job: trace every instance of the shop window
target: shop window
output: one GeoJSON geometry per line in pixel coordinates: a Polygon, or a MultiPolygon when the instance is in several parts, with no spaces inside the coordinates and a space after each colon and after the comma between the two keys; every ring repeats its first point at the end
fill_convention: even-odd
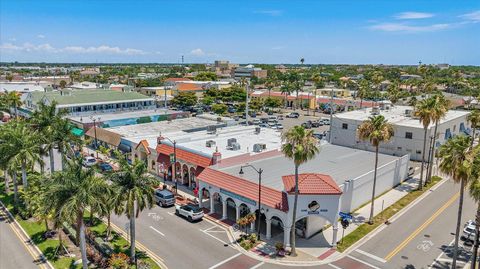
{"type": "Polygon", "coordinates": [[[348,124],[347,123],[343,123],[342,125],[342,129],[348,129],[348,124]]]}

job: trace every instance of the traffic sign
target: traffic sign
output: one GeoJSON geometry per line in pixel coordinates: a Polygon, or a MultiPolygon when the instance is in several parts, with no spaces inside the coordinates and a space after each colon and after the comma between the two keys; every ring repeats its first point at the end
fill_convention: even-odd
{"type": "Polygon", "coordinates": [[[340,217],[343,219],[349,219],[349,220],[353,219],[353,216],[351,214],[343,212],[339,212],[340,217]]]}

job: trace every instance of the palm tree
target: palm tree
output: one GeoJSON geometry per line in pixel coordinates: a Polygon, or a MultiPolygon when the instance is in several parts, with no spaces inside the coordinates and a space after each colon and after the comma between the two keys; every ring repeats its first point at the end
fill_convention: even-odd
{"type": "Polygon", "coordinates": [[[288,105],[288,98],[287,100],[288,95],[292,92],[291,84],[288,82],[284,82],[281,87],[281,93],[285,95],[284,100],[284,104],[286,109],[288,105]]]}
{"type": "Polygon", "coordinates": [[[292,129],[282,134],[282,139],[284,143],[282,146],[282,151],[286,157],[294,161],[295,171],[295,187],[293,212],[292,216],[291,237],[291,255],[296,257],[295,230],[296,215],[298,199],[298,180],[299,166],[314,158],[319,151],[320,150],[317,145],[317,140],[314,138],[312,130],[306,130],[300,126],[294,126],[292,129]]]}
{"type": "Polygon", "coordinates": [[[136,161],[133,165],[129,165],[125,159],[119,158],[120,170],[111,174],[109,178],[112,182],[116,191],[115,204],[121,206],[128,219],[130,220],[130,254],[131,262],[135,263],[136,259],[135,250],[135,220],[143,209],[150,208],[154,205],[154,187],[159,185],[158,184],[157,180],[152,177],[148,176],[146,166],[143,161],[136,161]]]}
{"type": "Polygon", "coordinates": [[[440,171],[441,171],[451,177],[455,183],[460,183],[460,191],[459,204],[457,216],[457,223],[455,237],[453,261],[452,262],[452,268],[456,268],[457,251],[458,247],[458,241],[460,233],[461,219],[462,215],[464,191],[465,187],[468,185],[471,172],[468,162],[468,157],[471,153],[471,138],[463,135],[458,135],[448,141],[440,147],[439,154],[441,161],[439,165],[440,171]]]}
{"type": "Polygon", "coordinates": [[[474,242],[474,247],[471,264],[473,269],[475,269],[477,264],[477,255],[479,247],[479,243],[480,225],[479,221],[480,219],[480,146],[476,146],[471,152],[472,153],[469,157],[469,161],[471,164],[471,174],[469,190],[470,195],[477,204],[476,218],[476,230],[474,242]]]}
{"type": "Polygon", "coordinates": [[[399,87],[398,82],[392,82],[394,83],[390,84],[387,90],[387,95],[392,104],[392,106],[396,104],[400,98],[400,94],[401,94],[399,87]]]}
{"type": "Polygon", "coordinates": [[[6,100],[9,106],[12,107],[13,107],[15,113],[15,117],[18,118],[18,106],[19,108],[22,104],[21,97],[20,99],[20,94],[14,91],[13,91],[6,93],[6,100]]]}
{"type": "Polygon", "coordinates": [[[376,183],[377,177],[378,159],[379,147],[380,143],[388,142],[394,134],[393,127],[382,115],[378,115],[371,117],[365,121],[359,126],[357,131],[358,137],[362,140],[368,140],[371,145],[375,147],[375,159],[374,178],[372,191],[371,202],[371,206],[369,219],[368,223],[373,224],[374,204],[376,183]]]}
{"type": "Polygon", "coordinates": [[[104,192],[106,183],[104,179],[96,177],[93,169],[89,168],[85,169],[82,165],[82,158],[76,158],[68,162],[67,161],[65,171],[54,173],[52,183],[48,186],[49,191],[47,194],[48,199],[57,214],[55,217],[76,222],[78,231],[77,239],[78,238],[80,247],[83,269],[88,269],[88,262],[86,252],[85,229],[84,214],[88,207],[101,203],[101,199],[99,199],[104,192]]]}
{"type": "Polygon", "coordinates": [[[440,94],[430,97],[435,100],[435,104],[433,105],[432,114],[432,119],[435,124],[433,136],[433,140],[429,156],[429,163],[426,180],[425,179],[425,184],[430,182],[433,168],[433,159],[435,151],[435,147],[437,136],[437,131],[439,123],[447,114],[450,102],[442,95],[444,94],[440,94]]]}
{"type": "Polygon", "coordinates": [[[32,130],[24,121],[13,121],[8,123],[9,127],[6,127],[7,132],[2,132],[1,139],[5,142],[0,144],[0,152],[7,155],[4,157],[11,163],[20,164],[22,173],[23,188],[28,188],[27,173],[27,169],[29,165],[32,165],[36,162],[43,163],[40,157],[41,149],[39,145],[41,138],[37,131],[32,130]]]}
{"type": "MultiPolygon", "coordinates": [[[[473,110],[467,117],[467,121],[470,122],[473,133],[472,136],[472,143],[474,142],[476,134],[477,129],[480,128],[480,110],[473,110]]],[[[480,143],[480,137],[479,139],[479,145],[480,143]]]]}
{"type": "Polygon", "coordinates": [[[363,107],[363,100],[369,95],[370,89],[370,84],[367,80],[363,79],[362,79],[359,84],[359,85],[356,96],[360,98],[360,109],[364,108],[363,107]]]}
{"type": "Polygon", "coordinates": [[[433,116],[435,108],[437,104],[436,100],[433,98],[429,98],[421,100],[417,103],[415,107],[414,116],[418,118],[424,129],[423,145],[421,170],[420,179],[418,187],[419,191],[423,188],[423,184],[425,160],[425,156],[427,140],[427,135],[428,129],[433,120],[433,116]]]}

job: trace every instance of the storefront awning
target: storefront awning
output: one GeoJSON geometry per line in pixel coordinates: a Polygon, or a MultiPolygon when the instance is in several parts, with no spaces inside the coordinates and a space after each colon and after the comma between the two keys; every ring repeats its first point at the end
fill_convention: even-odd
{"type": "Polygon", "coordinates": [[[72,128],[71,131],[72,134],[76,136],[82,136],[84,135],[84,131],[82,129],[76,128],[72,128]]]}

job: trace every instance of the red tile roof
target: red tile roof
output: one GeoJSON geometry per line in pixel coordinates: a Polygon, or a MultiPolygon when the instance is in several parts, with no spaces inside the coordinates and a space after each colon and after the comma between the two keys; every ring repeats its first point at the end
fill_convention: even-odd
{"type": "Polygon", "coordinates": [[[181,91],[201,91],[205,90],[205,89],[198,85],[190,83],[178,83],[176,86],[176,90],[181,91]]]}
{"type": "MultiPolygon", "coordinates": [[[[176,156],[177,160],[181,160],[190,163],[203,167],[207,167],[211,165],[212,163],[212,159],[208,157],[202,156],[185,150],[177,148],[176,151],[176,156]]],[[[162,144],[157,146],[156,151],[160,154],[169,155],[174,153],[174,150],[172,146],[162,144]]]]}
{"type": "MultiPolygon", "coordinates": [[[[234,193],[246,198],[256,201],[258,201],[258,184],[223,172],[209,168],[206,168],[197,178],[201,181],[207,183],[234,193]]],[[[288,211],[288,204],[287,193],[273,189],[262,185],[261,188],[262,195],[261,193],[262,204],[286,212],[288,211]]]]}
{"type": "MultiPolygon", "coordinates": [[[[342,191],[331,177],[327,175],[322,174],[308,173],[299,174],[299,194],[310,194],[333,195],[338,195],[342,194],[342,191]]],[[[295,175],[288,175],[286,176],[282,176],[282,178],[286,192],[290,193],[295,191],[295,175]]]]}
{"type": "Polygon", "coordinates": [[[149,143],[145,140],[141,140],[138,145],[137,145],[135,149],[138,149],[139,146],[142,145],[149,156],[151,153],[151,152],[149,148],[149,143]]]}

